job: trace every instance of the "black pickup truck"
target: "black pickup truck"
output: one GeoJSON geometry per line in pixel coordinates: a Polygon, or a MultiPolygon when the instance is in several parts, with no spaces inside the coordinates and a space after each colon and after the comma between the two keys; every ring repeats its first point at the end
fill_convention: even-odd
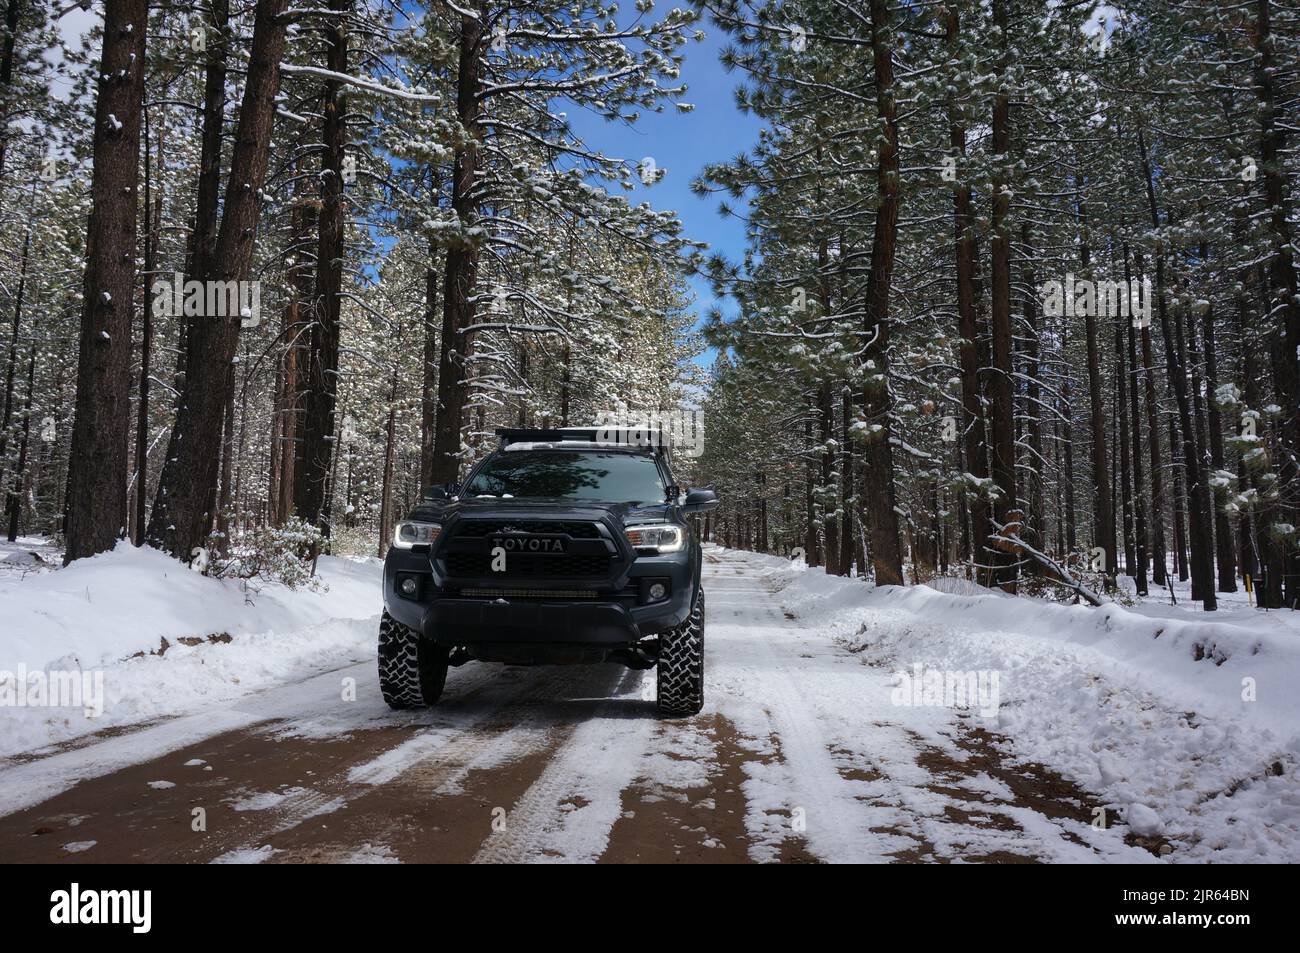
{"type": "Polygon", "coordinates": [[[407,518],[397,524],[385,563],[378,657],[380,688],[390,707],[409,708],[436,704],[450,667],[474,660],[520,665],[612,662],[643,669],[657,666],[657,704],[661,715],[680,716],[697,714],[703,705],[704,617],[700,546],[686,516],[718,505],[712,489],[683,489],[674,482],[664,444],[622,431],[594,428],[497,430],[501,446],[473,468],[463,484],[431,488],[407,518]]]}

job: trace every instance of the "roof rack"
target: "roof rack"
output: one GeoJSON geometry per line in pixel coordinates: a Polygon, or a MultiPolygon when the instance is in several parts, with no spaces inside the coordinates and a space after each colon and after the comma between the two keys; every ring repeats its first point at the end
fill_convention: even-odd
{"type": "MultiPolygon", "coordinates": [[[[572,445],[574,449],[619,449],[638,450],[663,455],[668,449],[668,435],[660,430],[621,426],[586,426],[582,427],[541,428],[499,428],[495,431],[502,449],[519,444],[572,445]]],[[[559,445],[546,448],[563,449],[559,445]]]]}

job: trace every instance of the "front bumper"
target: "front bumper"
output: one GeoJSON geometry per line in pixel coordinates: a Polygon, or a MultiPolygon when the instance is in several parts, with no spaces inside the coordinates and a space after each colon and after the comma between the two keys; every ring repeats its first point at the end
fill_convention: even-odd
{"type": "MultiPolygon", "coordinates": [[[[545,595],[546,589],[571,591],[580,587],[571,582],[555,583],[529,579],[527,596],[465,596],[455,583],[440,589],[427,554],[393,550],[385,561],[384,588],[385,607],[397,621],[420,632],[437,644],[451,646],[497,643],[521,645],[580,644],[609,647],[625,646],[682,624],[690,614],[697,578],[693,547],[686,547],[681,553],[638,557],[612,586],[590,590],[592,595],[579,598],[545,595]],[[656,602],[646,602],[641,581],[647,579],[667,580],[669,597],[656,602]],[[419,578],[419,596],[413,600],[398,593],[398,580],[411,574],[419,578]]],[[[517,582],[496,585],[523,585],[517,582]]]]}
{"type": "Polygon", "coordinates": [[[518,644],[573,643],[613,646],[632,644],[644,636],[673,627],[685,619],[689,610],[675,604],[679,599],[671,598],[661,603],[631,608],[617,601],[518,599],[479,599],[447,598],[434,601],[426,612],[421,629],[434,642],[451,646],[489,642],[518,644]]]}

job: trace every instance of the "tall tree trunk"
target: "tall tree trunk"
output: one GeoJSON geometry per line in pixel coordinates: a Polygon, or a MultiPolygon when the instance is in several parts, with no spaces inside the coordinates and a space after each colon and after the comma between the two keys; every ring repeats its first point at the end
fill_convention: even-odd
{"type": "MultiPolygon", "coordinates": [[[[468,362],[471,343],[465,330],[474,320],[479,248],[473,239],[460,238],[448,247],[444,277],[443,316],[438,377],[438,407],[431,484],[457,482],[460,468],[463,418],[468,396],[468,362]]],[[[463,230],[472,226],[478,211],[477,184],[480,126],[479,74],[483,55],[485,6],[481,2],[473,6],[479,16],[461,15],[457,79],[457,117],[467,136],[467,144],[456,150],[452,189],[452,207],[463,230]]]]}
{"type": "Polygon", "coordinates": [[[27,481],[27,461],[30,436],[32,409],[33,405],[35,368],[37,347],[34,340],[29,349],[29,358],[26,379],[26,392],[21,429],[18,436],[18,455],[15,474],[12,479],[7,497],[8,527],[7,540],[13,542],[17,540],[27,481]]]}
{"type": "MultiPolygon", "coordinates": [[[[1260,165],[1268,212],[1267,223],[1272,245],[1268,266],[1270,313],[1278,314],[1282,360],[1274,361],[1274,383],[1278,403],[1282,408],[1279,462],[1279,481],[1285,522],[1300,526],[1300,341],[1300,283],[1294,261],[1295,247],[1291,231],[1291,211],[1288,184],[1286,132],[1294,126],[1294,119],[1285,113],[1275,90],[1276,52],[1271,20],[1271,0],[1256,0],[1254,77],[1258,102],[1260,165]]],[[[1285,604],[1300,609],[1300,550],[1288,543],[1285,559],[1285,604]]]]}
{"type": "Polygon", "coordinates": [[[816,457],[814,439],[814,418],[817,412],[815,392],[809,392],[806,398],[807,404],[804,421],[805,473],[805,538],[804,545],[806,566],[813,567],[820,565],[819,540],[816,521],[816,510],[815,487],[817,483],[816,468],[816,457]]]}
{"type": "MultiPolygon", "coordinates": [[[[1202,337],[1206,390],[1208,400],[1207,419],[1210,465],[1216,472],[1225,470],[1225,463],[1222,415],[1216,399],[1218,384],[1217,346],[1212,309],[1207,306],[1202,313],[1202,337]]],[[[1210,492],[1214,515],[1218,592],[1237,592],[1237,567],[1230,520],[1213,491],[1210,492]]]]}
{"type": "Polygon", "coordinates": [[[824,539],[825,569],[828,574],[838,574],[840,561],[839,538],[835,516],[830,512],[835,496],[834,460],[835,456],[832,446],[834,435],[834,421],[833,398],[830,382],[824,379],[819,387],[818,398],[820,437],[821,476],[820,491],[822,534],[824,539]]]}
{"type": "Polygon", "coordinates": [[[839,562],[836,568],[838,575],[850,576],[852,567],[854,526],[853,511],[855,456],[851,433],[854,407],[851,388],[844,386],[841,392],[841,423],[840,524],[839,562]]]}
{"type": "Polygon", "coordinates": [[[1023,313],[1026,326],[1026,401],[1027,435],[1030,454],[1030,475],[1028,491],[1028,532],[1023,534],[1040,547],[1045,547],[1047,534],[1044,522],[1043,484],[1045,478],[1041,415],[1040,325],[1035,297],[1037,283],[1033,260],[1033,248],[1029,224],[1024,223],[1021,232],[1021,242],[1023,251],[1025,292],[1023,296],[1023,313]]]}
{"type": "Polygon", "coordinates": [[[230,512],[233,500],[234,459],[234,394],[233,389],[226,405],[222,433],[220,483],[219,494],[215,510],[215,528],[217,539],[216,550],[224,555],[230,553],[230,512]]]}
{"type": "MultiPolygon", "coordinates": [[[[989,475],[987,437],[983,403],[980,391],[978,342],[980,335],[977,306],[975,237],[972,222],[971,187],[960,175],[954,189],[954,248],[956,271],[960,374],[963,412],[963,446],[966,468],[980,486],[979,493],[969,501],[971,532],[970,558],[977,563],[983,559],[984,541],[991,531],[991,509],[983,486],[989,475]]],[[[948,110],[950,148],[959,162],[966,155],[966,129],[957,103],[949,101],[948,110]]],[[[951,56],[955,56],[960,26],[958,11],[949,7],[946,22],[946,40],[951,56]]]]}
{"type": "MultiPolygon", "coordinates": [[[[438,402],[437,384],[438,380],[439,344],[437,314],[437,297],[438,275],[434,267],[427,267],[425,273],[425,312],[422,326],[423,354],[421,405],[421,451],[420,455],[422,488],[432,486],[438,402]]],[[[434,249],[430,247],[430,259],[434,254],[434,249]]]]}
{"type": "MultiPolygon", "coordinates": [[[[1011,511],[1018,508],[1014,411],[1013,359],[1013,334],[1011,318],[1011,259],[1010,208],[1011,125],[1009,93],[1001,85],[994,95],[991,132],[993,172],[990,235],[991,269],[991,318],[993,373],[990,383],[991,404],[992,476],[999,492],[994,507],[995,520],[1000,524],[1009,523],[1011,511]]],[[[999,32],[1000,51],[992,69],[999,84],[1005,83],[1011,52],[1007,0],[992,0],[993,18],[999,32]]],[[[1014,557],[998,553],[998,581],[1006,591],[1015,592],[1017,571],[1014,557]]]]}
{"type": "MultiPolygon", "coordinates": [[[[207,511],[216,482],[224,410],[234,386],[233,366],[240,330],[239,314],[190,321],[185,359],[186,375],[147,535],[150,541],[180,558],[189,558],[202,544],[210,515],[207,511]]],[[[220,227],[211,262],[200,276],[202,280],[245,281],[250,270],[280,78],[280,62],[284,50],[287,0],[258,0],[249,64],[220,227]]]]}
{"type": "Polygon", "coordinates": [[[1203,600],[1205,611],[1214,611],[1217,607],[1214,582],[1210,535],[1211,529],[1210,513],[1212,506],[1205,463],[1201,454],[1188,381],[1186,340],[1183,331],[1184,323],[1176,317],[1162,316],[1162,335],[1165,343],[1166,363],[1177,403],[1182,447],[1182,459],[1186,477],[1188,504],[1188,534],[1193,600],[1203,600]]]}
{"type": "Polygon", "coordinates": [[[293,511],[297,479],[302,459],[301,417],[304,396],[308,386],[307,375],[312,320],[311,304],[314,287],[314,261],[313,239],[317,238],[318,206],[303,177],[298,179],[291,216],[293,263],[288,270],[290,296],[282,317],[281,336],[283,347],[280,366],[277,419],[272,454],[273,464],[271,524],[282,526],[293,511]]]}
{"type": "Polygon", "coordinates": [[[92,210],[88,227],[74,423],[70,453],[65,563],[111,549],[126,528],[132,317],[134,295],[138,168],[148,6],[145,0],[124,0],[106,5],[94,134],[94,163],[91,188],[92,210]]]}
{"type": "MultiPolygon", "coordinates": [[[[343,192],[344,154],[347,142],[346,102],[341,81],[326,79],[323,88],[323,107],[321,197],[315,288],[313,299],[311,345],[303,419],[303,455],[296,488],[296,512],[306,522],[319,526],[328,538],[331,530],[329,509],[326,504],[326,489],[331,470],[335,438],[345,227],[343,192]]],[[[326,68],[335,75],[347,73],[348,43],[346,18],[354,0],[330,0],[330,9],[339,15],[330,17],[324,29],[327,37],[326,68]]]]}
{"type": "MultiPolygon", "coordinates": [[[[1150,469],[1150,502],[1153,580],[1156,585],[1164,586],[1168,569],[1163,516],[1165,501],[1163,463],[1158,401],[1156,391],[1150,323],[1146,322],[1140,329],[1142,371],[1150,469]]],[[[1145,278],[1143,258],[1139,249],[1134,252],[1137,277],[1145,278]]],[[[1157,273],[1156,298],[1163,301],[1163,269],[1157,273]]]]}
{"type": "MultiPolygon", "coordinates": [[[[219,222],[219,200],[222,147],[225,119],[227,70],[226,58],[229,53],[229,0],[211,0],[209,10],[212,29],[205,44],[205,75],[200,148],[200,168],[197,186],[194,226],[189,242],[187,272],[190,278],[204,280],[216,244],[219,222]]],[[[182,334],[182,341],[188,343],[188,334],[182,334]]],[[[183,330],[187,322],[180,320],[183,330]]]]}
{"type": "Polygon", "coordinates": [[[383,464],[379,532],[379,544],[378,555],[382,558],[387,552],[393,532],[393,504],[393,477],[396,437],[396,412],[398,381],[396,366],[391,377],[385,431],[385,446],[383,464]]]}
{"type": "Polygon", "coordinates": [[[1174,528],[1175,570],[1180,581],[1187,581],[1190,574],[1186,526],[1186,518],[1189,509],[1186,485],[1186,469],[1183,462],[1183,445],[1179,439],[1173,415],[1168,418],[1169,437],[1171,449],[1171,458],[1175,483],[1175,492],[1171,502],[1172,518],[1174,528]]]}
{"type": "Polygon", "coordinates": [[[34,227],[35,197],[36,186],[33,182],[32,193],[20,262],[19,276],[15,294],[13,316],[7,353],[3,408],[0,412],[0,487],[7,485],[8,441],[14,408],[16,377],[19,359],[18,350],[28,275],[32,232],[34,227]]]}
{"type": "MultiPolygon", "coordinates": [[[[25,0],[8,0],[5,15],[5,31],[3,43],[0,47],[0,105],[6,104],[8,93],[13,84],[16,46],[19,29],[19,20],[25,0]]],[[[7,112],[0,114],[0,185],[3,184],[8,148],[10,114],[7,112]]]]}
{"type": "MultiPolygon", "coordinates": [[[[1094,306],[1085,308],[1085,331],[1088,360],[1088,379],[1091,432],[1091,459],[1094,527],[1092,545],[1102,547],[1105,553],[1105,574],[1107,586],[1114,586],[1117,570],[1116,531],[1114,508],[1110,484],[1110,468],[1105,421],[1106,413],[1101,381],[1101,362],[1096,313],[1097,307],[1094,299],[1094,306]]],[[[1081,277],[1085,280],[1093,281],[1087,205],[1081,195],[1085,187],[1081,177],[1076,177],[1076,186],[1080,191],[1078,211],[1082,236],[1080,245],[1081,277]]]]}
{"type": "MultiPolygon", "coordinates": [[[[1061,395],[1062,437],[1061,441],[1064,461],[1064,496],[1066,547],[1068,552],[1073,552],[1078,545],[1077,530],[1077,514],[1075,490],[1072,390],[1070,373],[1067,368],[1062,375],[1060,391],[1061,395]]],[[[1062,338],[1062,351],[1064,351],[1065,337],[1063,333],[1062,338]]]]}
{"type": "Polygon", "coordinates": [[[1133,495],[1130,423],[1128,398],[1130,385],[1125,346],[1125,317],[1121,314],[1113,317],[1116,365],[1115,378],[1116,386],[1115,415],[1118,419],[1118,455],[1120,459],[1119,490],[1118,496],[1121,507],[1125,557],[1124,566],[1126,574],[1136,580],[1137,572],[1136,540],[1134,526],[1134,500],[1133,495]]]}
{"type": "MultiPolygon", "coordinates": [[[[150,152],[148,109],[143,114],[144,140],[145,197],[144,204],[145,220],[144,237],[145,243],[144,272],[142,284],[144,306],[142,315],[140,376],[138,386],[135,455],[135,515],[133,541],[136,546],[143,546],[146,528],[151,375],[154,330],[150,291],[157,268],[157,244],[163,197],[160,185],[155,196],[150,152]]],[[[164,136],[160,128],[157,144],[160,170],[162,166],[164,136]]]]}
{"type": "MultiPolygon", "coordinates": [[[[1205,560],[1211,572],[1206,578],[1206,585],[1214,585],[1214,564],[1216,520],[1214,514],[1214,494],[1209,483],[1210,474],[1209,467],[1208,434],[1202,373],[1203,355],[1199,340],[1198,318],[1199,305],[1194,304],[1187,309],[1185,322],[1180,322],[1179,327],[1185,338],[1184,358],[1188,375],[1198,456],[1196,460],[1197,481],[1205,484],[1204,500],[1198,496],[1195,501],[1198,508],[1204,508],[1203,524],[1204,544],[1207,550],[1205,560]]],[[[1202,248],[1202,263],[1206,251],[1202,248]]],[[[1180,350],[1184,345],[1180,342],[1180,350]]]]}
{"type": "Polygon", "coordinates": [[[889,302],[896,245],[899,208],[899,168],[897,110],[893,85],[891,12],[887,0],[870,0],[872,57],[874,67],[877,114],[883,126],[877,173],[878,205],[875,220],[866,295],[866,318],[865,379],[862,403],[868,434],[863,449],[865,468],[863,492],[867,498],[871,525],[870,549],[876,585],[904,584],[893,472],[889,350],[890,328],[889,302]]]}
{"type": "MultiPolygon", "coordinates": [[[[1148,595],[1148,540],[1147,507],[1144,495],[1145,486],[1142,453],[1141,418],[1139,411],[1138,387],[1139,371],[1137,359],[1137,338],[1134,320],[1128,320],[1125,332],[1127,343],[1127,360],[1129,375],[1127,390],[1128,400],[1128,416],[1131,422],[1131,448],[1133,472],[1133,499],[1135,512],[1136,590],[1139,595],[1148,595]]],[[[1133,277],[1130,269],[1128,247],[1126,243],[1122,246],[1125,280],[1131,290],[1133,277]]],[[[1149,300],[1144,302],[1145,308],[1150,306],[1149,300]]]]}

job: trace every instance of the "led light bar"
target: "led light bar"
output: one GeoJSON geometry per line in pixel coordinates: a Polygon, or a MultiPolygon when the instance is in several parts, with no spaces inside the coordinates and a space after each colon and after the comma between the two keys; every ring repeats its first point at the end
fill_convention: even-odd
{"type": "Polygon", "coordinates": [[[464,588],[460,590],[460,596],[479,598],[567,598],[571,599],[594,598],[598,595],[595,590],[552,590],[509,588],[464,588]]]}

